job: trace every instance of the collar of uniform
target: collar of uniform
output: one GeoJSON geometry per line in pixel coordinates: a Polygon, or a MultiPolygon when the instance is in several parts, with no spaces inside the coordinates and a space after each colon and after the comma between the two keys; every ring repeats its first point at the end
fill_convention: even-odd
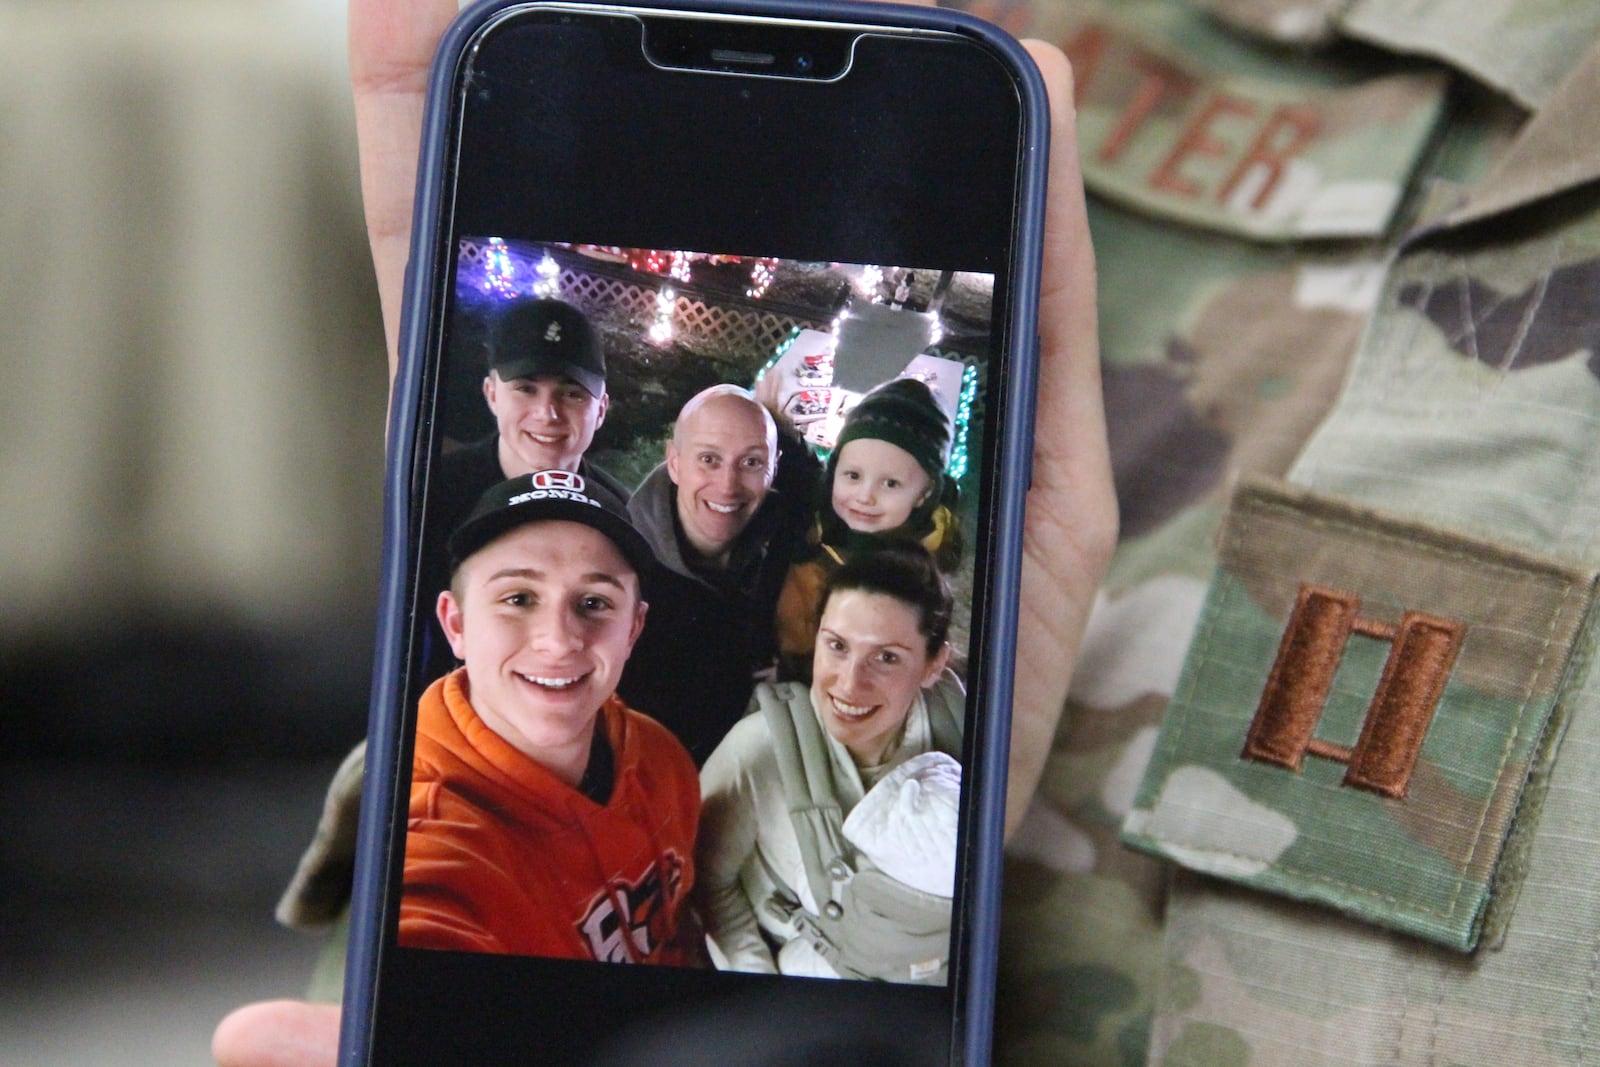
{"type": "Polygon", "coordinates": [[[1600,178],[1600,142],[1589,135],[1595,113],[1600,107],[1600,41],[1596,42],[1541,108],[1529,120],[1492,170],[1468,191],[1465,200],[1426,231],[1432,233],[1455,229],[1522,207],[1526,207],[1600,178]]]}

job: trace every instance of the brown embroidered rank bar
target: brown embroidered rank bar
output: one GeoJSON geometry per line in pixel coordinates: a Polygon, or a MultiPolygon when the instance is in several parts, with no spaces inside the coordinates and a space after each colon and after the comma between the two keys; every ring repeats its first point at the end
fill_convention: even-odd
{"type": "Polygon", "coordinates": [[[1396,799],[1403,799],[1429,727],[1467,630],[1464,623],[1421,612],[1406,611],[1398,626],[1360,616],[1361,598],[1348,592],[1303,583],[1247,736],[1241,757],[1300,771],[1306,754],[1347,764],[1343,784],[1396,799]],[[1353,750],[1313,737],[1347,644],[1354,633],[1390,643],[1391,648],[1353,750]]]}

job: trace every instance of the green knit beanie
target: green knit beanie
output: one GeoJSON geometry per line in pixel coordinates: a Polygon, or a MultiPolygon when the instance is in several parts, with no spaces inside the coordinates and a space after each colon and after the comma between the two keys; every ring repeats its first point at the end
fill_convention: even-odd
{"type": "Polygon", "coordinates": [[[898,378],[881,385],[868,392],[847,414],[835,444],[833,456],[837,457],[847,443],[857,439],[879,439],[894,445],[909,453],[929,476],[931,482],[937,487],[941,482],[945,464],[944,450],[950,439],[950,430],[947,418],[927,385],[916,378],[898,378]]]}

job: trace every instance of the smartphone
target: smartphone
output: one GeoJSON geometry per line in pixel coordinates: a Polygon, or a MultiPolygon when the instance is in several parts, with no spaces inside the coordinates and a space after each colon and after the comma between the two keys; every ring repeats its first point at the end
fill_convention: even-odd
{"type": "Polygon", "coordinates": [[[955,12],[890,5],[764,0],[502,3],[467,8],[441,42],[427,106],[389,442],[384,580],[341,1042],[341,1064],[978,1064],[988,1061],[1024,492],[1029,484],[1047,126],[1045,91],[1027,53],[997,29],[955,12]]]}

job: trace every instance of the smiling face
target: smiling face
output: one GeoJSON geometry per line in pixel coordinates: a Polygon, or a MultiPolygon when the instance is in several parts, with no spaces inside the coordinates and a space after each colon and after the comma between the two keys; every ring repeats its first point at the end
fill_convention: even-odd
{"type": "Polygon", "coordinates": [[[771,485],[776,465],[776,438],[774,425],[761,407],[748,397],[721,393],[687,406],[680,416],[666,454],[667,471],[676,488],[676,510],[685,534],[694,550],[708,560],[725,561],[734,543],[758,510],[771,485]]]}
{"type": "Polygon", "coordinates": [[[598,428],[603,424],[609,401],[609,394],[594,395],[576,381],[564,375],[530,378],[501,379],[497,371],[491,371],[483,383],[484,397],[497,422],[499,457],[503,473],[508,478],[547,469],[577,470],[578,463],[591,444],[598,428]]]}
{"type": "Polygon", "coordinates": [[[824,608],[814,653],[811,698],[825,728],[833,738],[845,745],[859,766],[877,765],[900,738],[903,724],[920,690],[936,682],[949,658],[949,645],[941,645],[935,655],[928,654],[928,636],[920,631],[917,608],[891,595],[847,588],[831,594],[824,608]]]}
{"type": "Polygon", "coordinates": [[[836,462],[831,491],[831,506],[840,519],[856,532],[873,533],[893,530],[905,524],[913,511],[925,500],[932,486],[929,475],[909,452],[884,440],[869,438],[857,438],[849,441],[841,448],[836,462]]]}
{"type": "Polygon", "coordinates": [[[542,521],[514,528],[465,559],[450,589],[439,596],[437,614],[454,654],[466,663],[468,696],[476,713],[497,735],[574,785],[586,767],[595,718],[601,704],[613,693],[646,615],[635,572],[609,538],[587,526],[567,521],[542,521]]]}

